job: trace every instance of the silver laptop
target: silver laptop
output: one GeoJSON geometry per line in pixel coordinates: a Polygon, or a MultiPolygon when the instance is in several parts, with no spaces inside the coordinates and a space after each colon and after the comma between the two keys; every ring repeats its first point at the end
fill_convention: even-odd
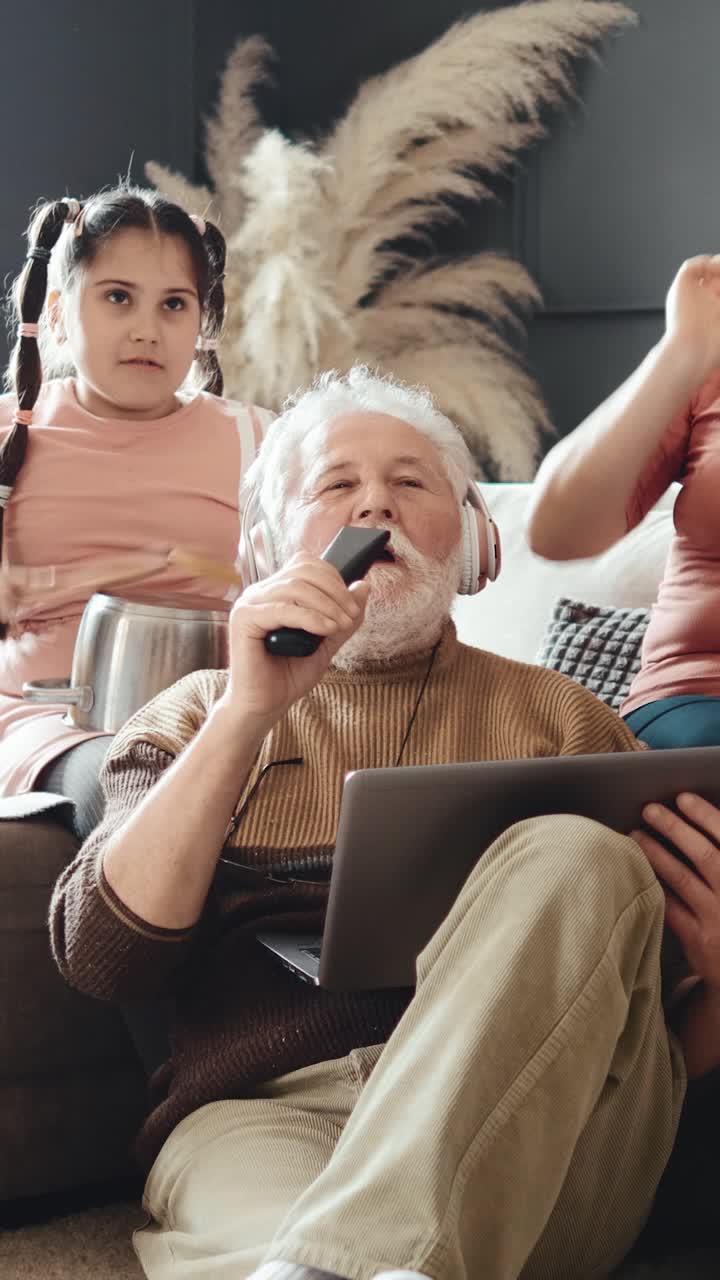
{"type": "Polygon", "coordinates": [[[650,800],[672,805],[679,791],[695,791],[720,806],[720,746],[637,752],[362,770],[347,775],[343,790],[324,935],[261,933],[257,939],[303,979],[331,990],[415,986],[415,960],[448,912],[476,860],[502,831],[519,820],[543,814],[570,813],[591,817],[623,833],[642,825],[641,810],[650,800]]]}

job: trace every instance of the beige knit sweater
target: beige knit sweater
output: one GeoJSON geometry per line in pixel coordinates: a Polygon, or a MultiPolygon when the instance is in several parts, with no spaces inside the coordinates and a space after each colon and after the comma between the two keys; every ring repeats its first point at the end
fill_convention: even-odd
{"type": "MultiPolygon", "coordinates": [[[[108,806],[104,820],[57,882],[51,905],[51,938],[56,961],[69,982],[95,997],[124,1001],[172,993],[176,1010],[170,1059],[152,1081],[151,1111],[137,1143],[141,1162],[150,1163],[170,1130],[187,1114],[210,1100],[250,1094],[259,1082],[312,1063],[347,1054],[352,1048],[386,1041],[412,994],[405,990],[334,994],[308,986],[285,971],[253,938],[259,928],[316,930],[322,925],[327,893],[325,885],[270,882],[263,873],[283,870],[322,880],[330,870],[343,780],[348,770],[393,765],[428,668],[429,654],[356,672],[332,671],[278,723],[266,739],[238,799],[239,808],[266,763],[302,756],[303,764],[272,768],[265,776],[222,855],[253,869],[238,873],[220,862],[201,920],[192,930],[164,930],[136,917],[112,891],[102,872],[105,843],[193,736],[226,686],[226,672],[200,671],[185,678],[136,714],[116,738],[103,774],[108,806]]],[[[515,662],[460,644],[450,623],[443,638],[403,756],[405,765],[638,749],[638,743],[619,717],[580,685],[544,668],[515,662]]]]}

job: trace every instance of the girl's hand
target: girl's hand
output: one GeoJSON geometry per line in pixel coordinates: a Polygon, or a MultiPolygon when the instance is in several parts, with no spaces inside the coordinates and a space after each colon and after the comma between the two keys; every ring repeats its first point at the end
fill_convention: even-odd
{"type": "Polygon", "coordinates": [[[230,616],[230,677],[225,700],[240,721],[252,721],[267,732],[285,713],[294,702],[312,689],[325,673],[334,655],[362,623],[370,585],[360,580],[348,588],[335,568],[319,558],[300,552],[274,575],[246,589],[236,602],[230,616]],[[266,634],[281,627],[300,628],[325,638],[316,652],[306,657],[282,658],[268,653],[264,644],[266,634]]]}
{"type": "Polygon", "coordinates": [[[669,290],[666,301],[666,329],[665,342],[681,353],[691,367],[698,386],[720,365],[720,254],[693,257],[682,264],[669,290]]]}
{"type": "Polygon", "coordinates": [[[659,804],[647,805],[643,811],[643,820],[674,845],[689,860],[688,866],[645,831],[634,831],[630,833],[645,853],[665,892],[667,923],[681,943],[692,972],[702,978],[709,988],[720,991],[720,810],[713,804],[692,793],[681,793],[675,800],[684,817],[659,804]]]}

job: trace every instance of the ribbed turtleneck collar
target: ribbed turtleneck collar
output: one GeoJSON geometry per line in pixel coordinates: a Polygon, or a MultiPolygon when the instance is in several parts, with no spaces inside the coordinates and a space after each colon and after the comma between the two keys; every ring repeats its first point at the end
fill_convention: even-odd
{"type": "MultiPolygon", "coordinates": [[[[395,682],[412,682],[423,676],[427,669],[434,646],[429,646],[416,653],[399,655],[393,658],[375,662],[370,661],[351,670],[341,670],[331,666],[321,682],[335,685],[351,685],[395,682]]],[[[459,647],[454,624],[450,618],[443,629],[433,667],[436,673],[450,665],[456,657],[459,647]]]]}

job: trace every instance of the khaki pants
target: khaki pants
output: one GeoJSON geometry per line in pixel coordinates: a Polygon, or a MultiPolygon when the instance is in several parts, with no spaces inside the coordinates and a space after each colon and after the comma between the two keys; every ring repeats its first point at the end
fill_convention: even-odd
{"type": "Polygon", "coordinates": [[[135,1235],[137,1253],[151,1280],[241,1280],[263,1260],[282,1258],[319,1267],[356,1280],[368,1280],[385,1267],[410,1268],[438,1280],[548,1280],[606,1276],[617,1266],[641,1230],[673,1143],[686,1081],[680,1048],[666,1029],[661,1006],[660,949],[663,920],[663,893],[637,844],[585,819],[562,816],[525,821],[508,830],[483,856],[442,926],[419,958],[417,994],[387,1044],[288,1074],[264,1085],[253,1098],[210,1103],[181,1122],[162,1148],[147,1182],[145,1205],[153,1221],[135,1235]]]}

